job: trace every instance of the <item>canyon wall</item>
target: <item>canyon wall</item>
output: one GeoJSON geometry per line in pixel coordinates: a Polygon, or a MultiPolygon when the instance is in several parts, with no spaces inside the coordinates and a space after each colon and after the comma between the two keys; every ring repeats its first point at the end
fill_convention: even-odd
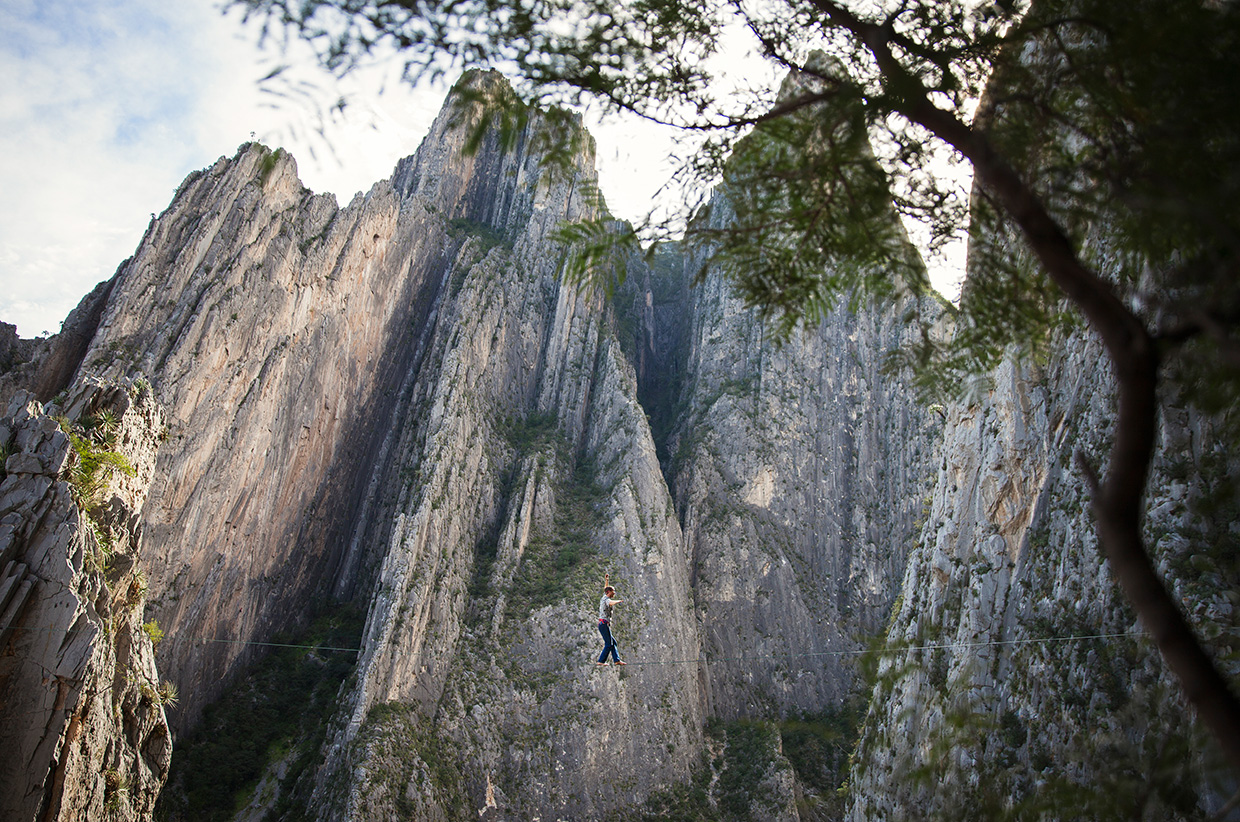
{"type": "MultiPolygon", "coordinates": [[[[182,735],[278,632],[297,631],[330,602],[353,602],[368,611],[355,674],[341,696],[315,775],[299,787],[309,809],[323,818],[367,818],[408,811],[453,818],[469,806],[487,818],[596,815],[616,804],[633,806],[700,773],[707,720],[792,716],[834,705],[856,689],[849,654],[882,624],[925,496],[939,422],[881,370],[882,355],[903,333],[892,310],[841,308],[822,326],[778,347],[714,270],[701,288],[689,288],[690,272],[701,263],[674,247],[622,259],[630,307],[559,279],[566,251],[553,234],[564,221],[595,216],[592,142],[583,131],[568,169],[542,164],[538,115],[506,145],[493,129],[472,154],[464,150],[479,111],[447,105],[418,152],[345,208],[302,188],[291,156],[254,144],[186,179],[130,260],[78,310],[87,336],[73,385],[102,381],[145,384],[167,417],[142,515],[150,616],[166,634],[158,649],[160,672],[185,695],[171,719],[182,735]],[[615,630],[628,667],[599,669],[595,611],[605,573],[624,599],[615,630]],[[429,767],[445,749],[457,751],[452,768],[429,767]]],[[[793,808],[796,787],[778,767],[769,780],[774,807],[793,808]]],[[[45,362],[72,342],[53,339],[30,361],[45,362]]],[[[493,74],[466,80],[499,89],[493,74]]]]}
{"type": "MultiPolygon", "coordinates": [[[[23,479],[1,527],[52,520],[22,511],[49,505],[88,532],[64,482],[69,446],[22,386],[84,418],[110,404],[150,432],[130,456],[136,477],[117,476],[115,565],[89,575],[90,536],[46,550],[79,603],[62,615],[23,610],[19,626],[67,630],[123,612],[123,626],[72,657],[100,656],[88,673],[67,673],[61,702],[31,670],[5,681],[16,699],[40,703],[32,750],[21,818],[33,818],[56,792],[144,818],[168,770],[167,681],[180,687],[170,736],[187,741],[208,706],[244,678],[278,635],[295,635],[321,613],[351,603],[364,617],[355,667],[336,695],[304,770],[267,774],[274,787],[245,812],[255,818],[288,802],[317,819],[599,818],[688,807],[768,819],[818,818],[834,805],[853,742],[845,733],[834,769],[795,757],[792,735],[863,695],[870,705],[848,786],[852,819],[921,818],[1063,791],[1077,797],[1100,774],[1086,765],[1100,748],[1121,756],[1124,776],[1155,771],[1193,741],[1163,731],[1184,721],[1169,682],[1105,573],[1072,453],[1104,454],[1110,416],[1109,379],[1093,344],[1074,336],[1044,365],[1002,365],[982,401],[931,409],[884,367],[886,353],[908,341],[903,316],[914,307],[949,331],[951,310],[927,297],[841,306],[778,345],[705,254],[672,245],[607,261],[628,274],[614,295],[563,281],[562,222],[604,216],[594,196],[593,142],[581,131],[566,166],[542,162],[546,122],[535,111],[513,135],[492,130],[468,152],[479,109],[449,102],[417,152],[346,207],[303,188],[290,156],[252,143],[187,178],[131,257],[72,314],[71,333],[33,346],[0,339],[12,397],[7,489],[23,479]],[[617,588],[616,634],[626,667],[598,667],[597,607],[605,574],[617,588]],[[92,677],[110,682],[108,746],[76,730],[92,677]],[[892,646],[871,683],[857,665],[872,638],[892,646]],[[150,600],[120,595],[142,569],[150,600]]],[[[1204,492],[1192,476],[1217,469],[1208,421],[1177,412],[1167,416],[1148,526],[1160,557],[1225,652],[1237,604],[1225,592],[1226,562],[1186,548],[1207,525],[1184,505],[1204,492]]],[[[471,74],[463,82],[503,93],[496,74],[471,74]]],[[[732,217],[718,194],[709,218],[724,229],[732,217]]],[[[1187,813],[1175,791],[1156,799],[1170,813],[1187,813]]],[[[13,589],[41,566],[22,558],[13,589]]],[[[1196,786],[1195,770],[1166,784],[1196,786]]]]}
{"type": "MultiPolygon", "coordinates": [[[[1196,819],[1201,807],[1220,809],[1231,792],[1204,730],[1196,726],[1172,677],[1113,581],[1097,542],[1087,483],[1076,455],[1095,462],[1105,459],[1114,418],[1113,382],[1099,344],[1081,335],[1068,339],[1045,367],[1007,362],[992,374],[993,387],[980,402],[950,409],[943,459],[922,537],[911,555],[887,640],[893,651],[882,662],[853,772],[853,820],[932,819],[959,813],[1078,813],[1098,818],[1196,819]]],[[[1231,510],[1227,461],[1207,418],[1171,406],[1162,421],[1159,449],[1149,487],[1145,531],[1159,569],[1216,658],[1235,676],[1233,648],[1240,633],[1228,518],[1203,513],[1201,504],[1217,492],[1224,511],[1231,510]]]]}
{"type": "MultiPolygon", "coordinates": [[[[949,403],[938,475],[921,534],[907,564],[851,776],[851,819],[1028,818],[1235,819],[1236,782],[1121,589],[1099,544],[1089,474],[1106,475],[1116,428],[1117,390],[1110,351],[1049,279],[1025,236],[1012,224],[989,216],[989,199],[976,189],[966,299],[971,287],[999,270],[1054,289],[1049,300],[1030,289],[1014,307],[1051,317],[1012,336],[1000,363],[975,383],[972,398],[949,403]]],[[[1154,568],[1225,679],[1240,682],[1240,566],[1235,522],[1239,513],[1233,411],[1208,395],[1228,395],[1221,355],[1210,347],[1167,343],[1166,330],[1220,287],[1180,277],[1193,253],[1193,231],[1167,229],[1183,249],[1160,252],[1133,236],[1132,224],[1151,218],[1147,202],[1134,206],[1106,165],[1092,167],[1081,135],[1096,126],[1080,113],[1108,98],[1088,91],[1059,118],[1041,117],[1047,99],[1059,100],[1062,63],[1105,48],[1086,34],[1077,55],[1057,35],[1032,38],[1010,56],[1015,64],[993,74],[973,123],[1030,185],[1063,228],[1086,268],[1107,282],[1159,345],[1157,436],[1141,514],[1144,542],[1154,568]]],[[[1166,125],[1146,111],[1126,126],[1136,147],[1166,125]]],[[[1027,19],[1061,19],[1064,5],[1034,3],[1027,19]]]]}
{"type": "MultiPolygon", "coordinates": [[[[692,294],[680,413],[669,447],[671,475],[694,576],[693,585],[704,624],[704,654],[715,659],[707,671],[710,715],[730,718],[783,716],[838,705],[856,685],[853,655],[883,628],[931,492],[942,418],[918,400],[902,377],[884,372],[885,355],[907,342],[908,328],[900,319],[917,299],[909,295],[892,306],[839,304],[817,327],[800,329],[779,345],[756,312],[743,306],[720,269],[713,266],[692,294]]],[[[712,227],[725,228],[733,220],[725,198],[717,194],[711,210],[712,227]]],[[[944,313],[931,297],[923,297],[920,309],[931,319],[944,313]]]]}

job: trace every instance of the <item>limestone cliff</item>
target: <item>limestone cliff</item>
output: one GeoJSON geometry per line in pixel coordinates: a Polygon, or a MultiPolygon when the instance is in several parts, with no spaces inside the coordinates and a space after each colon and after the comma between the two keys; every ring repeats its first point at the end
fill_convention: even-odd
{"type": "MultiPolygon", "coordinates": [[[[544,813],[571,818],[597,816],[610,804],[639,802],[655,788],[685,779],[701,747],[703,716],[694,664],[678,664],[596,670],[595,609],[607,571],[626,601],[618,630],[622,651],[638,660],[692,661],[699,649],[681,535],[637,393],[634,369],[621,353],[600,294],[582,293],[558,280],[561,258],[549,236],[562,220],[583,215],[576,194],[592,176],[593,157],[584,155],[573,179],[557,179],[519,153],[504,160],[532,165],[496,173],[516,187],[496,199],[526,206],[487,215],[450,270],[428,334],[425,363],[411,387],[410,409],[378,485],[391,491],[375,508],[376,535],[366,547],[378,568],[355,689],[347,697],[347,720],[333,737],[314,800],[323,818],[375,818],[404,810],[422,818],[530,818],[544,813]],[[431,766],[454,750],[450,768],[431,766]]],[[[437,169],[420,155],[396,171],[413,203],[436,196],[437,169]]],[[[424,153],[443,143],[443,120],[430,132],[424,153]]]]}
{"type": "MultiPolygon", "coordinates": [[[[835,709],[858,684],[849,656],[884,623],[930,492],[942,422],[881,368],[885,352],[902,341],[901,309],[841,306],[822,324],[778,348],[715,270],[691,290],[690,275],[702,263],[674,248],[618,261],[629,277],[616,301],[560,280],[565,249],[553,236],[562,221],[597,215],[591,142],[584,134],[568,168],[544,166],[537,112],[507,141],[491,130],[472,154],[464,150],[479,111],[448,105],[415,155],[345,208],[300,186],[292,157],[254,144],[187,178],[132,257],[79,311],[86,345],[53,339],[46,349],[65,352],[37,378],[80,362],[67,396],[98,380],[137,385],[165,411],[164,435],[149,456],[150,488],[140,513],[152,617],[167,634],[158,648],[159,679],[178,683],[183,701],[173,716],[178,744],[280,632],[298,631],[330,603],[353,602],[367,612],[356,665],[302,771],[277,761],[249,815],[289,807],[321,819],[590,818],[695,798],[709,809],[748,807],[760,818],[793,819],[807,800],[807,767],[777,723],[835,709]],[[628,667],[597,668],[596,608],[605,573],[618,588],[617,636],[628,667]]],[[[817,766],[816,800],[834,794],[848,751],[828,770],[817,766]]],[[[497,84],[494,75],[471,75],[464,83],[497,84]]]]}
{"type": "MultiPolygon", "coordinates": [[[[851,655],[883,626],[929,496],[941,427],[940,416],[919,402],[903,379],[883,372],[886,354],[906,342],[905,307],[837,306],[818,327],[800,330],[784,345],[776,345],[755,311],[745,309],[719,270],[710,270],[701,285],[693,289],[680,416],[671,447],[671,474],[694,575],[694,589],[704,626],[704,652],[715,659],[706,670],[709,713],[723,718],[777,716],[837,705],[856,684],[851,655]]],[[[717,195],[710,218],[722,226],[732,219],[723,197],[717,195]]],[[[928,298],[923,310],[932,317],[941,310],[928,298]]]]}
{"type": "Polygon", "coordinates": [[[314,808],[365,818],[409,797],[445,814],[462,795],[511,819],[544,809],[588,813],[613,800],[630,802],[686,776],[700,749],[704,718],[695,666],[698,644],[682,539],[637,394],[634,371],[622,354],[600,295],[578,293],[557,280],[563,251],[549,237],[562,221],[586,215],[594,165],[587,137],[575,171],[552,174],[536,149],[538,118],[506,148],[492,132],[473,155],[462,150],[478,111],[447,108],[416,155],[346,208],[302,189],[291,157],[256,145],[189,177],[88,313],[99,314],[74,385],[98,379],[147,381],[168,417],[142,517],[152,597],[148,610],[168,634],[159,648],[161,673],[187,695],[174,719],[183,730],[276,632],[304,625],[323,601],[357,598],[370,612],[353,691],[343,696],[342,726],[330,742],[314,808]],[[628,621],[620,632],[623,649],[652,658],[691,662],[633,673],[594,670],[595,605],[605,571],[625,592],[628,621]],[[374,771],[387,761],[376,746],[394,712],[420,722],[422,743],[387,764],[406,779],[393,792],[382,781],[350,779],[345,792],[329,790],[329,776],[344,767],[374,771]],[[471,751],[451,796],[407,782],[436,744],[471,751]],[[619,746],[629,770],[591,794],[582,788],[612,768],[610,754],[583,765],[583,751],[619,746]],[[507,741],[536,738],[546,742],[514,751],[507,741]]]}
{"type": "Polygon", "coordinates": [[[0,492],[0,649],[0,702],[4,710],[0,746],[6,752],[0,770],[0,814],[11,820],[147,820],[168,773],[172,745],[164,710],[176,693],[156,672],[152,641],[159,636],[156,624],[143,628],[143,608],[147,587],[142,536],[138,515],[153,473],[154,455],[163,427],[162,414],[146,386],[121,387],[86,382],[69,394],[63,409],[44,408],[24,391],[14,395],[0,424],[0,449],[6,456],[0,492]]]}
{"type": "MultiPolygon", "coordinates": [[[[681,286],[696,263],[670,251],[650,268],[628,259],[630,283],[614,310],[558,281],[558,261],[546,255],[549,222],[528,226],[482,257],[462,257],[449,277],[457,284],[437,301],[432,335],[382,487],[397,489],[376,507],[369,550],[382,552],[356,683],[309,802],[325,818],[374,818],[407,811],[420,818],[592,818],[686,782],[700,769],[706,717],[768,719],[835,706],[856,685],[855,672],[840,659],[882,623],[926,494],[939,422],[897,381],[881,374],[882,355],[901,340],[901,323],[893,310],[838,310],[824,326],[779,349],[768,339],[755,312],[743,309],[717,271],[691,293],[681,286]],[[598,645],[591,615],[606,571],[622,596],[619,642],[632,661],[622,672],[593,669],[598,645]],[[670,443],[656,443],[648,414],[676,432],[670,443]],[[674,501],[658,461],[661,450],[678,493],[674,501]],[[676,317],[680,328],[661,326],[656,318],[676,317]],[[681,342],[656,351],[655,339],[681,342]]],[[[795,779],[785,759],[765,783],[777,819],[795,813],[795,779]]],[[[425,191],[421,160],[398,169],[409,192],[425,191]]],[[[545,206],[571,215],[571,199],[545,206]]]]}
{"type": "MultiPolygon", "coordinates": [[[[1115,427],[1115,383],[1106,353],[1090,328],[1075,326],[1052,332],[1045,357],[1019,359],[1011,355],[982,379],[977,397],[948,405],[942,458],[925,523],[906,570],[851,780],[853,820],[968,818],[1231,819],[1236,810],[1221,811],[1237,789],[1164,662],[1114,581],[1098,540],[1082,458],[1101,472],[1107,464],[1115,427]]],[[[1144,539],[1157,570],[1225,676],[1240,682],[1240,574],[1236,538],[1238,508],[1236,443],[1223,437],[1230,408],[1213,417],[1192,408],[1177,375],[1195,355],[1169,349],[1160,378],[1158,442],[1145,492],[1144,539]]],[[[1042,44],[1023,48],[1018,59],[1032,72],[996,73],[977,118],[997,147],[1034,146],[1023,169],[1069,228],[1078,252],[1152,328],[1175,299],[1165,299],[1160,271],[1174,266],[1135,251],[1119,229],[1125,212],[1105,196],[1096,209],[1077,213],[1052,199],[1077,188],[1059,188],[1055,174],[1082,175],[1089,164],[1051,162],[1049,156],[1079,151],[1080,135],[1057,119],[1022,119],[1011,100],[1034,99],[1039,83],[1055,84],[1051,61],[1063,54],[1042,44]],[[1013,77],[1033,88],[1008,89],[1013,77]]],[[[974,219],[971,276],[986,275],[983,264],[1032,266],[1024,239],[997,221],[974,219]]],[[[1157,130],[1153,119],[1131,127],[1157,130]]]]}
{"type": "MultiPolygon", "coordinates": [[[[914,647],[885,659],[853,775],[855,820],[937,818],[969,808],[1024,813],[1039,807],[1055,815],[1090,807],[1096,815],[1150,813],[1162,819],[1196,818],[1200,803],[1220,805],[1209,786],[1210,766],[1199,757],[1210,745],[1193,723],[1172,679],[1112,580],[1097,544],[1087,487],[1073,456],[1105,454],[1114,412],[1112,380],[1097,342],[1074,336],[1045,368],[1006,363],[993,374],[994,389],[979,403],[950,410],[943,459],[924,532],[910,559],[888,641],[895,648],[914,647]]],[[[1219,660],[1231,659],[1239,631],[1226,526],[1193,509],[1228,471],[1208,419],[1170,407],[1163,421],[1160,451],[1148,492],[1146,533],[1160,566],[1219,660]]]]}
{"type": "MultiPolygon", "coordinates": [[[[380,484],[437,322],[438,297],[460,287],[451,276],[485,253],[492,237],[476,219],[495,181],[526,173],[519,151],[501,167],[486,164],[499,155],[491,144],[471,158],[460,155],[467,123],[439,136],[456,148],[452,164],[434,163],[434,190],[408,197],[401,171],[343,209],[301,187],[292,158],[254,144],[185,181],[168,210],[154,221],[133,259],[119,272],[99,328],[83,361],[82,374],[147,374],[169,415],[169,441],[162,450],[144,520],[156,552],[151,578],[154,615],[170,629],[159,659],[166,674],[198,697],[177,719],[185,727],[233,670],[256,652],[242,641],[265,638],[305,621],[310,603],[335,594],[348,597],[378,559],[363,548],[369,513],[395,488],[380,484]]],[[[527,199],[509,206],[527,209],[526,220],[548,223],[535,186],[524,186],[527,199]]],[[[440,140],[428,140],[428,151],[448,151],[440,140]]]]}

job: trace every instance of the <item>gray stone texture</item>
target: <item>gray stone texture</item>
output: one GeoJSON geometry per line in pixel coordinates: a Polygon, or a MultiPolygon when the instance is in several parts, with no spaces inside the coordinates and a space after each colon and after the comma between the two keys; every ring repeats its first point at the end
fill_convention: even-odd
{"type": "Polygon", "coordinates": [[[108,410],[117,418],[117,449],[134,469],[132,477],[113,474],[93,501],[82,500],[66,480],[80,459],[58,424],[28,392],[14,393],[0,426],[0,442],[8,456],[0,489],[0,648],[0,703],[5,710],[0,732],[0,817],[15,820],[148,820],[170,766],[171,742],[151,639],[142,627],[145,590],[141,568],[141,539],[136,516],[150,478],[162,416],[150,393],[89,381],[72,393],[71,419],[108,410]]]}

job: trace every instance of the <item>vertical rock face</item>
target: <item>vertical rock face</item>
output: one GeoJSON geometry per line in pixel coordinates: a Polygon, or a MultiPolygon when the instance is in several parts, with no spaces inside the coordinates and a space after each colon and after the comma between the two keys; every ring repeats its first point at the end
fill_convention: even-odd
{"type": "MultiPolygon", "coordinates": [[[[378,570],[355,688],[347,698],[347,720],[331,744],[316,800],[323,818],[378,818],[412,807],[419,818],[529,818],[545,813],[570,818],[596,817],[614,802],[630,803],[686,775],[700,748],[702,716],[695,665],[698,643],[682,540],[628,362],[621,353],[598,295],[582,294],[558,281],[560,261],[548,234],[564,219],[587,215],[576,202],[581,177],[592,172],[592,157],[583,155],[577,179],[552,179],[534,165],[488,172],[521,188],[493,194],[506,208],[471,213],[500,222],[464,225],[472,235],[451,267],[428,340],[425,364],[411,388],[410,409],[380,486],[390,490],[376,508],[376,520],[387,524],[380,540],[369,540],[378,570]],[[622,653],[689,664],[597,669],[596,608],[605,572],[622,593],[617,625],[622,653]],[[437,745],[457,753],[450,771],[427,766],[437,745]]],[[[397,178],[414,201],[443,189],[442,170],[419,157],[398,169],[397,178]]]]}
{"type": "Polygon", "coordinates": [[[153,551],[151,558],[152,613],[169,631],[160,653],[161,669],[197,699],[177,716],[189,723],[248,648],[236,641],[263,637],[305,618],[305,603],[330,590],[356,515],[363,505],[369,473],[403,378],[416,361],[416,339],[443,270],[446,239],[439,224],[418,208],[403,211],[390,185],[379,184],[344,210],[300,187],[291,158],[251,144],[234,157],[186,180],[167,212],[155,220],[134,257],[119,273],[99,328],[83,361],[81,373],[108,376],[147,374],[168,415],[169,430],[143,517],[153,551]]]}
{"type": "MultiPolygon", "coordinates": [[[[680,419],[672,449],[671,470],[688,551],[693,559],[695,593],[704,621],[705,654],[718,659],[707,668],[711,714],[726,717],[782,715],[790,711],[816,711],[839,702],[855,684],[850,654],[883,626],[930,493],[941,427],[940,417],[916,401],[903,381],[883,373],[885,354],[905,342],[900,310],[838,307],[818,328],[799,331],[783,346],[774,345],[756,312],[744,309],[719,271],[712,271],[694,292],[680,419]]],[[[729,212],[715,204],[712,218],[726,224],[729,212]]]]}
{"type": "MultiPolygon", "coordinates": [[[[291,157],[254,145],[185,181],[169,209],[153,223],[135,256],[119,273],[81,373],[102,375],[147,374],[168,412],[170,429],[144,516],[153,546],[152,611],[169,629],[160,664],[182,687],[209,702],[230,670],[253,655],[243,640],[262,639],[305,618],[306,604],[331,593],[347,597],[376,556],[361,548],[378,495],[392,493],[378,481],[395,444],[445,296],[461,286],[450,277],[478,260],[508,227],[474,220],[498,179],[515,192],[503,217],[544,227],[564,217],[563,209],[544,216],[546,190],[530,177],[533,160],[518,148],[495,166],[494,137],[474,158],[460,156],[469,122],[449,130],[446,115],[413,165],[424,167],[421,179],[401,170],[344,209],[300,186],[291,157]]],[[[178,714],[182,725],[193,722],[202,701],[178,714]]]]}
{"type": "Polygon", "coordinates": [[[94,329],[68,396],[94,380],[139,381],[167,412],[163,438],[149,454],[149,493],[140,507],[152,616],[168,635],[159,646],[160,679],[175,681],[184,697],[174,721],[184,731],[275,632],[304,625],[322,602],[354,600],[368,611],[357,669],[340,695],[319,763],[296,787],[310,814],[322,819],[598,818],[718,768],[748,769],[739,739],[770,761],[755,784],[773,820],[796,815],[798,787],[776,731],[742,727],[708,737],[707,719],[775,718],[830,709],[855,687],[856,675],[842,659],[884,623],[937,465],[941,422],[880,369],[884,353],[902,340],[898,311],[839,308],[823,325],[776,348],[716,270],[690,291],[687,274],[700,264],[670,247],[649,261],[628,258],[625,298],[612,303],[559,280],[565,249],[552,235],[563,221],[593,216],[593,156],[588,136],[570,168],[554,175],[541,165],[538,116],[505,147],[492,132],[473,155],[463,152],[477,111],[447,108],[415,155],[345,208],[300,186],[291,157],[253,145],[188,178],[118,275],[81,308],[81,327],[94,329]],[[627,667],[598,668],[597,606],[605,573],[619,591],[615,630],[627,667]]]}
{"type": "MultiPolygon", "coordinates": [[[[501,290],[486,283],[487,266],[479,266],[464,281],[461,304],[473,317],[439,361],[448,371],[427,399],[431,414],[411,431],[408,456],[397,463],[420,474],[398,512],[373,601],[349,724],[336,741],[338,755],[367,774],[325,815],[367,819],[386,814],[406,800],[456,819],[462,795],[486,818],[524,818],[545,813],[577,818],[599,815],[609,803],[639,800],[655,787],[685,777],[698,749],[703,718],[693,664],[597,669],[596,605],[607,570],[625,602],[616,619],[622,652],[639,660],[694,660],[698,650],[680,534],[635,394],[634,375],[579,294],[559,289],[553,312],[533,316],[498,296],[501,290]],[[378,706],[412,704],[421,729],[459,752],[459,783],[427,781],[420,754],[392,762],[386,746],[409,731],[378,706]],[[534,390],[526,403],[501,406],[525,414],[504,420],[492,370],[508,364],[528,370],[534,390]],[[528,360],[513,360],[502,352],[532,319],[528,360]],[[659,772],[648,767],[655,759],[666,764],[659,772]]],[[[546,286],[558,290],[551,271],[528,284],[535,301],[546,286]]]]}
{"type": "MultiPolygon", "coordinates": [[[[925,525],[909,561],[888,638],[893,651],[883,660],[852,774],[852,819],[1027,818],[1231,819],[1221,808],[1235,792],[1234,776],[1213,759],[1215,747],[1184,702],[1181,689],[1115,583],[1099,545],[1083,461],[1104,473],[1115,433],[1116,388],[1107,353],[1089,328],[1057,332],[1045,362],[1005,361],[987,376],[991,387],[972,403],[949,406],[940,470],[925,525]]],[[[1218,420],[1188,408],[1175,372],[1201,354],[1169,353],[1160,373],[1159,436],[1144,497],[1143,538],[1157,571],[1226,678],[1239,682],[1240,613],[1235,442],[1223,438],[1218,420]]],[[[1121,209],[1078,212],[1052,200],[1079,191],[1051,181],[1056,173],[1088,174],[1087,167],[1044,159],[1079,150],[1080,134],[1056,119],[1033,123],[1011,113],[1010,100],[1033,98],[1029,88],[1003,88],[1004,74],[997,72],[978,116],[1002,154],[1005,142],[1041,148],[1022,170],[1069,226],[1080,255],[1153,328],[1176,299],[1163,300],[1156,271],[1170,264],[1138,257],[1141,252],[1123,239],[1121,209]]],[[[972,238],[980,259],[1027,267],[1024,239],[979,219],[972,238]]],[[[1029,73],[1012,75],[1035,87],[1057,77],[1050,62],[1063,53],[1033,43],[1019,53],[1029,73]]]]}
{"type": "MultiPolygon", "coordinates": [[[[921,648],[885,660],[857,758],[853,819],[939,818],[966,808],[1094,808],[1097,815],[1144,812],[1163,819],[1196,818],[1199,803],[1212,804],[1199,755],[1203,745],[1173,680],[1114,583],[1097,543],[1087,486],[1073,455],[1104,460],[1114,417],[1113,382],[1098,343],[1073,336],[1045,369],[1006,363],[995,372],[993,391],[977,405],[950,410],[944,457],[925,530],[909,562],[889,641],[921,648]],[[915,770],[926,774],[923,782],[907,777],[915,770]]],[[[1226,459],[1215,446],[1209,421],[1170,407],[1162,422],[1162,436],[1147,497],[1147,539],[1178,600],[1197,604],[1191,617],[1219,660],[1226,660],[1240,630],[1236,607],[1227,526],[1194,513],[1192,502],[1211,495],[1210,485],[1226,475],[1226,459]],[[1189,553],[1193,544],[1217,544],[1219,553],[1189,553]]]]}
{"type": "Polygon", "coordinates": [[[138,514],[152,475],[155,449],[164,423],[149,391],[87,383],[71,393],[65,413],[70,420],[109,428],[108,437],[130,472],[96,475],[91,486],[91,461],[103,449],[86,434],[76,434],[78,446],[28,393],[17,392],[0,424],[0,442],[7,457],[0,492],[0,613],[0,700],[6,716],[0,727],[0,815],[9,820],[148,819],[168,772],[172,746],[163,706],[175,696],[156,672],[151,636],[141,626],[146,589],[138,514]],[[75,477],[76,493],[65,479],[75,477]]]}
{"type": "MultiPolygon", "coordinates": [[[[1093,343],[1071,336],[1044,367],[1002,365],[982,402],[933,412],[882,369],[885,353],[903,343],[903,308],[839,307],[821,324],[776,347],[716,269],[688,288],[702,261],[672,248],[622,261],[629,278],[616,301],[563,284],[559,224],[595,214],[591,141],[556,175],[541,165],[538,116],[508,142],[490,132],[473,154],[464,151],[479,111],[449,106],[394,175],[344,207],[302,188],[291,157],[254,144],[188,178],[119,273],[85,299],[56,339],[28,346],[0,327],[0,397],[15,397],[0,428],[6,468],[0,490],[0,696],[4,710],[0,797],[6,818],[147,818],[169,765],[168,680],[184,695],[174,721],[184,731],[276,632],[304,626],[323,603],[353,601],[368,612],[355,673],[341,691],[316,763],[294,787],[308,815],[323,820],[601,818],[692,783],[713,811],[741,808],[753,818],[797,818],[802,774],[773,724],[738,722],[715,732],[708,720],[777,719],[829,711],[858,685],[853,653],[890,620],[889,643],[850,778],[851,819],[913,819],[1045,809],[1048,797],[1066,796],[1080,815],[1101,817],[1130,795],[1161,818],[1191,817],[1201,779],[1186,711],[1107,575],[1073,452],[1104,457],[1111,421],[1110,378],[1093,343]],[[596,609],[605,574],[619,590],[615,632],[628,667],[597,668],[596,609]],[[85,456],[115,449],[133,469],[76,495],[64,479],[85,456]],[[101,424],[111,439],[72,443],[22,385],[59,402],[69,420],[101,424]],[[750,774],[748,787],[718,787],[728,770],[750,774]],[[150,646],[162,630],[157,674],[150,646]],[[1154,773],[1158,788],[1131,789],[1154,773]]],[[[1228,659],[1239,635],[1233,498],[1214,500],[1213,479],[1235,471],[1204,419],[1176,409],[1172,397],[1149,496],[1148,541],[1218,657],[1228,659]]],[[[716,201],[710,219],[726,227],[728,206],[716,201]]],[[[497,89],[494,75],[464,80],[497,89]]]]}

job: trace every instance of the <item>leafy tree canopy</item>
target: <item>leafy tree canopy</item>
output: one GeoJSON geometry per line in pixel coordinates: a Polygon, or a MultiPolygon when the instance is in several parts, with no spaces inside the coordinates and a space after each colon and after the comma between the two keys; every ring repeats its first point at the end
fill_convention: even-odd
{"type": "MultiPolygon", "coordinates": [[[[1158,426],[1159,392],[1173,386],[1184,400],[1217,414],[1235,443],[1240,392],[1240,122],[1240,4],[1231,0],[998,0],[634,0],[234,0],[271,33],[293,32],[318,47],[325,66],[339,73],[389,49],[399,53],[413,82],[476,67],[496,67],[515,81],[512,100],[489,101],[503,131],[523,127],[530,105],[549,107],[566,135],[564,108],[590,103],[698,132],[703,142],[681,171],[684,182],[721,183],[728,220],[700,212],[687,229],[783,333],[816,319],[843,295],[924,293],[926,276],[899,229],[897,214],[916,217],[933,227],[933,247],[971,222],[970,269],[950,342],[928,335],[904,356],[923,388],[933,393],[989,370],[1007,350],[1037,353],[1065,326],[1083,324],[1100,337],[1115,375],[1118,413],[1113,443],[1103,477],[1085,454],[1077,457],[1093,489],[1099,537],[1114,574],[1193,704],[1240,774],[1240,704],[1155,572],[1141,534],[1142,504],[1158,426]],[[738,32],[791,77],[782,89],[720,90],[721,44],[738,32]],[[973,166],[975,187],[968,204],[941,180],[931,159],[944,152],[973,166]]],[[[585,247],[583,273],[608,242],[635,244],[638,235],[602,221],[578,225],[567,235],[585,247]]]]}

